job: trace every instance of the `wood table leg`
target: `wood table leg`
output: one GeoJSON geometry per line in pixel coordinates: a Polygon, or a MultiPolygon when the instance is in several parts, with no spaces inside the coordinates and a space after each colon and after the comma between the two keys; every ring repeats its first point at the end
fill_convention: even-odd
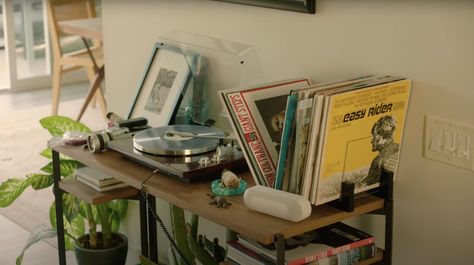
{"type": "Polygon", "coordinates": [[[80,121],[86,109],[93,97],[100,87],[101,81],[103,80],[104,74],[104,66],[100,67],[95,77],[87,95],[85,101],[82,106],[76,121],[80,121]]]}

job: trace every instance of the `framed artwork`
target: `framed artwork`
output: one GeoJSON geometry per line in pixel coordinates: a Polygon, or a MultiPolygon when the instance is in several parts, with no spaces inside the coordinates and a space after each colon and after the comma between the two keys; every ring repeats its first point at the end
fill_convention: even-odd
{"type": "Polygon", "coordinates": [[[248,5],[278,9],[298,12],[314,14],[315,10],[316,0],[214,0],[217,1],[228,2],[232,3],[248,5]]]}
{"type": "Polygon", "coordinates": [[[136,95],[129,112],[128,118],[143,117],[148,120],[148,126],[155,127],[168,126],[179,105],[182,97],[192,77],[186,58],[178,49],[173,49],[169,46],[165,46],[161,43],[156,43],[153,48],[152,52],[136,95]]]}

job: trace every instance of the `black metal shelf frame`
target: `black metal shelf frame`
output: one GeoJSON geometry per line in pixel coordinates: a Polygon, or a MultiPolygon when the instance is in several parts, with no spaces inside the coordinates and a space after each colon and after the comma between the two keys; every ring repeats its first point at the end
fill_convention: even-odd
{"type": "MultiPolygon", "coordinates": [[[[376,191],[371,194],[384,199],[384,208],[368,213],[370,214],[385,215],[385,245],[382,264],[385,265],[391,265],[392,263],[393,226],[393,172],[383,171],[381,175],[380,183],[380,187],[375,190],[376,191]]],[[[327,204],[344,211],[351,212],[354,210],[355,191],[354,193],[355,184],[351,182],[345,181],[341,183],[341,195],[340,199],[327,204]]],[[[275,241],[277,253],[277,265],[285,265],[285,239],[283,235],[277,234],[274,241],[275,241]]]]}
{"type": "MultiPolygon", "coordinates": [[[[142,255],[148,258],[152,261],[157,262],[158,260],[157,228],[156,223],[151,213],[147,211],[148,207],[147,202],[152,208],[156,207],[156,200],[154,196],[148,195],[148,202],[140,196],[136,197],[139,201],[140,228],[141,240],[141,249],[142,255]]],[[[65,237],[63,214],[63,202],[62,197],[65,192],[59,187],[59,183],[61,180],[60,163],[59,152],[52,150],[53,170],[53,177],[54,181],[53,186],[53,191],[55,198],[57,233],[58,245],[59,265],[66,265],[65,244],[65,237]]]]}
{"type": "MultiPolygon", "coordinates": [[[[384,199],[384,208],[368,213],[369,214],[385,215],[385,246],[382,264],[387,265],[391,265],[392,253],[393,229],[393,173],[383,172],[381,178],[381,184],[374,194],[375,195],[384,199]]],[[[154,196],[148,195],[148,203],[142,196],[138,196],[139,204],[141,243],[142,255],[149,258],[152,261],[157,262],[158,258],[157,229],[156,222],[152,214],[147,209],[150,207],[156,210],[156,200],[154,196]]],[[[56,219],[58,235],[58,242],[59,264],[66,265],[64,230],[63,213],[62,196],[64,191],[59,188],[59,183],[61,179],[59,157],[59,153],[53,150],[52,152],[54,185],[53,190],[55,198],[56,214],[56,219]]],[[[343,182],[341,189],[341,198],[337,201],[330,203],[333,207],[350,212],[354,210],[354,184],[349,182],[343,182]]],[[[284,236],[280,234],[275,234],[275,241],[277,252],[277,265],[285,265],[285,240],[284,236]]]]}

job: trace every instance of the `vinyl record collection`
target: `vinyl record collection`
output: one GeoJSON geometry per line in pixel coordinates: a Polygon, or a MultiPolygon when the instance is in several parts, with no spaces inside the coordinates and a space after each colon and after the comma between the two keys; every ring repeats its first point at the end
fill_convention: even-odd
{"type": "Polygon", "coordinates": [[[339,198],[342,181],[352,181],[355,185],[355,192],[358,193],[378,187],[382,168],[395,173],[398,162],[398,157],[410,92],[411,82],[404,78],[392,76],[370,76],[314,85],[309,85],[307,79],[286,80],[254,87],[221,91],[220,95],[255,180],[259,184],[302,195],[316,205],[322,204],[339,198]]]}

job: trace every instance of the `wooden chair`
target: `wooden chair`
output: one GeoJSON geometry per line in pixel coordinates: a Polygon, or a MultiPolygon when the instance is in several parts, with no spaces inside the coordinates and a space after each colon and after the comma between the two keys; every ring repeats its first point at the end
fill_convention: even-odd
{"type": "MultiPolygon", "coordinates": [[[[93,83],[100,68],[103,64],[103,48],[101,43],[94,43],[90,49],[91,54],[88,52],[85,39],[84,40],[84,49],[72,52],[63,52],[60,39],[63,35],[58,28],[58,23],[62,21],[97,17],[96,16],[94,0],[47,0],[48,21],[51,39],[53,55],[52,102],[52,114],[55,115],[58,113],[58,109],[61,85],[62,77],[63,73],[78,70],[85,68],[90,83],[93,83]]],[[[100,107],[105,117],[106,109],[106,101],[102,90],[100,87],[94,95],[98,99],[100,107]]],[[[78,119],[83,115],[79,115],[78,119]]],[[[80,112],[83,113],[85,109],[80,112]]]]}

